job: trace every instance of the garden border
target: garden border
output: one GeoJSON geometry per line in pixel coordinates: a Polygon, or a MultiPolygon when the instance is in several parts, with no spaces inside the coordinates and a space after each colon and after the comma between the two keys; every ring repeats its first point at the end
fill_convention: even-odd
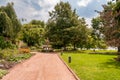
{"type": "Polygon", "coordinates": [[[16,67],[24,63],[36,55],[37,52],[31,52],[27,54],[33,54],[30,58],[23,60],[20,62],[19,62],[12,67],[13,68],[8,69],[8,75],[10,71],[11,71],[16,67]]]}
{"type": "Polygon", "coordinates": [[[59,52],[58,54],[57,54],[59,58],[67,68],[72,74],[76,80],[80,80],[76,74],[74,72],[64,61],[60,56],[59,52]]]}

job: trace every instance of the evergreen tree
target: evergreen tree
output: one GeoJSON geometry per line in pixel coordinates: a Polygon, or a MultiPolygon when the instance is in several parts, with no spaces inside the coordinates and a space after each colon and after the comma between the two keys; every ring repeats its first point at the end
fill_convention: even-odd
{"type": "Polygon", "coordinates": [[[0,35],[2,36],[11,38],[13,35],[13,29],[11,20],[7,15],[5,12],[0,12],[0,35]]]}
{"type": "Polygon", "coordinates": [[[12,3],[8,3],[7,6],[4,6],[0,7],[2,9],[0,9],[3,13],[4,11],[10,19],[12,23],[11,29],[12,28],[13,28],[13,32],[14,32],[12,36],[13,41],[17,36],[17,35],[21,29],[21,24],[17,17],[16,13],[13,7],[14,4],[12,3]]]}

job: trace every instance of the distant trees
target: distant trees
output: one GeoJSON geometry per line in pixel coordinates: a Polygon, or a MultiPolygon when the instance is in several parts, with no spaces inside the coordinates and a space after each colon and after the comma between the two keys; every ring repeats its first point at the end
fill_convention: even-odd
{"type": "Polygon", "coordinates": [[[92,22],[92,31],[91,35],[93,39],[94,44],[94,48],[98,48],[103,49],[107,48],[107,45],[104,38],[105,38],[103,34],[101,33],[103,25],[102,22],[103,21],[99,18],[101,17],[95,17],[97,18],[93,18],[91,22],[92,22]]]}
{"type": "Polygon", "coordinates": [[[22,35],[22,40],[28,44],[28,46],[41,46],[44,42],[44,38],[45,40],[44,36],[45,32],[45,27],[44,29],[45,25],[44,22],[37,20],[32,20],[29,24],[25,24],[22,29],[21,33],[22,35]]]}
{"type": "Polygon", "coordinates": [[[29,24],[33,25],[37,25],[38,27],[45,28],[46,26],[45,22],[40,20],[32,20],[29,24]]]}
{"type": "Polygon", "coordinates": [[[16,38],[20,39],[27,43],[29,47],[30,46],[34,46],[36,45],[41,46],[44,42],[45,38],[48,39],[53,47],[54,48],[60,48],[64,47],[64,50],[66,50],[66,47],[71,46],[72,46],[75,51],[78,48],[88,48],[86,49],[95,48],[106,48],[107,46],[104,40],[105,39],[109,45],[113,46],[117,46],[120,53],[119,32],[119,19],[120,21],[119,14],[119,3],[109,3],[108,5],[104,5],[103,8],[105,9],[101,12],[100,13],[100,17],[94,18],[92,20],[92,28],[88,28],[84,18],[80,18],[77,14],[75,9],[73,10],[68,2],[60,2],[55,6],[53,11],[49,12],[50,17],[47,23],[43,22],[45,21],[37,20],[33,20],[27,24],[25,24],[22,26],[20,22],[17,17],[17,16],[13,7],[14,4],[12,3],[8,3],[7,6],[1,6],[0,9],[0,31],[1,41],[3,41],[3,37],[7,40],[11,40],[14,44],[16,39],[16,38]]]}

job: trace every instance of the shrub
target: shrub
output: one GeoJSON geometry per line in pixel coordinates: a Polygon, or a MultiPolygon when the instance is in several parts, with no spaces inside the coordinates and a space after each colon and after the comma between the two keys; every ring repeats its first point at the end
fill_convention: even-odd
{"type": "Polygon", "coordinates": [[[17,55],[14,57],[9,58],[8,61],[17,62],[19,62],[25,59],[27,59],[31,57],[33,55],[31,54],[21,54],[17,55]]]}
{"type": "Polygon", "coordinates": [[[3,36],[0,36],[0,48],[2,49],[9,48],[13,49],[17,46],[14,44],[13,45],[11,41],[6,41],[3,36]]]}
{"type": "Polygon", "coordinates": [[[6,59],[6,60],[10,58],[19,53],[18,50],[5,49],[4,49],[0,51],[0,58],[2,59],[6,59]]]}
{"type": "Polygon", "coordinates": [[[30,49],[28,48],[21,48],[19,49],[20,53],[30,53],[30,49]]]}
{"type": "Polygon", "coordinates": [[[20,43],[19,52],[22,53],[30,53],[30,50],[27,44],[21,41],[20,43]]]}
{"type": "Polygon", "coordinates": [[[9,71],[0,69],[0,78],[2,78],[5,74],[9,73],[7,72],[9,71]]]}
{"type": "Polygon", "coordinates": [[[35,50],[38,49],[34,46],[30,47],[31,50],[35,50]]]}

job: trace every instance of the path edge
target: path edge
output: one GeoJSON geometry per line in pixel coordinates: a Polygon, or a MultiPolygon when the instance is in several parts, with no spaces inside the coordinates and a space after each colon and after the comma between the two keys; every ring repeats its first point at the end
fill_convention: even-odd
{"type": "Polygon", "coordinates": [[[57,54],[59,58],[64,64],[67,68],[72,74],[76,80],[80,80],[76,74],[74,72],[68,65],[69,64],[65,63],[63,59],[61,58],[59,53],[57,54]]]}
{"type": "MultiPolygon", "coordinates": [[[[14,65],[12,68],[8,69],[8,75],[10,71],[11,71],[18,66],[25,63],[26,62],[37,54],[37,52],[32,52],[34,53],[29,52],[31,53],[29,54],[33,54],[30,58],[23,60],[14,65]]],[[[4,77],[4,76],[3,75],[3,77],[4,77]]]]}

